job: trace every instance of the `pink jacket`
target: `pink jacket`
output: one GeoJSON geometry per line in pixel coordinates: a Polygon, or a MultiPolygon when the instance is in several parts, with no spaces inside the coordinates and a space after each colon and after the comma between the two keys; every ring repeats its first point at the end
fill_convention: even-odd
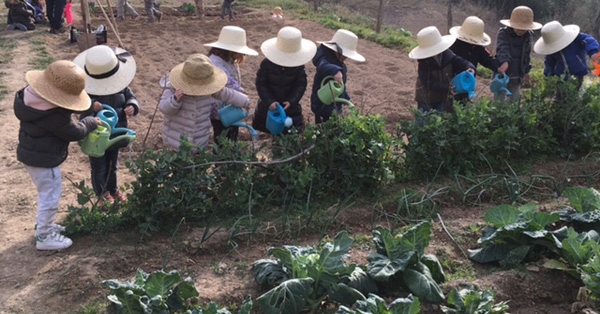
{"type": "Polygon", "coordinates": [[[198,147],[204,147],[208,146],[210,136],[211,124],[210,117],[212,100],[215,98],[240,108],[249,107],[250,101],[247,95],[226,87],[220,91],[212,95],[202,96],[194,96],[184,95],[178,103],[174,98],[175,90],[166,76],[162,78],[160,83],[164,90],[159,103],[159,109],[163,114],[164,118],[163,123],[163,141],[166,146],[175,149],[179,149],[181,135],[185,134],[188,140],[193,143],[198,147]]]}
{"type": "Polygon", "coordinates": [[[72,3],[68,2],[67,1],[64,11],[64,16],[68,25],[72,25],[73,21],[72,8],[72,3]]]}

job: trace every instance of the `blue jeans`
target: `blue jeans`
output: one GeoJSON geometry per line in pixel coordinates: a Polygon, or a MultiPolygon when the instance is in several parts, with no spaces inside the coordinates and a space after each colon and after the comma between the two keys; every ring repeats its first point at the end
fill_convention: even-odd
{"type": "Polygon", "coordinates": [[[102,196],[105,192],[109,192],[112,196],[117,190],[117,167],[119,150],[107,150],[104,156],[100,157],[90,157],[92,186],[97,196],[102,196]]]}

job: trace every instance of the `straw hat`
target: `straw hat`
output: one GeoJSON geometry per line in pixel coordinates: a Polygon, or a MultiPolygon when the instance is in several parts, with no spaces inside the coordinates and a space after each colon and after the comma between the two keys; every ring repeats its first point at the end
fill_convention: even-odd
{"type": "Polygon", "coordinates": [[[111,47],[104,45],[96,45],[80,53],[73,61],[84,70],[87,75],[85,89],[88,94],[101,96],[114,94],[121,91],[130,85],[136,73],[136,63],[132,55],[128,52],[118,47],[111,47]]]}
{"type": "Polygon", "coordinates": [[[483,46],[488,46],[491,42],[490,36],[484,33],[484,22],[479,18],[475,16],[469,16],[463,22],[462,26],[456,26],[451,28],[449,32],[456,37],[461,40],[465,42],[473,44],[483,46]]]}
{"type": "Polygon", "coordinates": [[[202,54],[194,54],[188,57],[186,61],[175,66],[170,72],[169,79],[173,87],[183,90],[184,95],[199,96],[210,95],[219,91],[224,88],[228,80],[227,75],[223,70],[213,65],[209,58],[202,54]]]}
{"type": "Polygon", "coordinates": [[[534,16],[533,12],[529,7],[525,6],[519,6],[514,8],[512,12],[509,20],[505,19],[499,21],[505,25],[516,29],[527,30],[537,30],[543,27],[540,23],[534,22],[534,16]]]}
{"type": "Polygon", "coordinates": [[[418,46],[412,49],[409,54],[409,58],[414,59],[423,59],[431,57],[443,52],[449,48],[455,42],[456,38],[454,35],[449,35],[441,36],[439,30],[434,26],[430,26],[422,29],[417,33],[417,40],[418,46]]]}
{"type": "Polygon", "coordinates": [[[60,60],[52,63],[44,70],[33,70],[26,72],[25,79],[32,89],[41,97],[47,101],[59,107],[75,111],[84,111],[90,108],[91,104],[91,99],[84,90],[86,78],[85,72],[73,62],[66,60],[60,60]]]}
{"type": "Polygon", "coordinates": [[[224,26],[221,30],[220,34],[217,41],[212,43],[204,44],[204,46],[213,47],[231,51],[242,54],[254,56],[258,55],[258,52],[250,48],[246,44],[246,34],[245,30],[237,26],[224,26]]]}
{"type": "Polygon", "coordinates": [[[286,67],[296,67],[304,64],[310,61],[314,56],[316,52],[316,44],[309,40],[303,38],[300,30],[294,27],[287,26],[282,28],[278,33],[276,38],[269,39],[263,42],[261,46],[261,50],[265,57],[275,64],[286,67]]]}
{"type": "Polygon", "coordinates": [[[317,42],[324,45],[330,49],[334,51],[338,51],[338,47],[341,48],[341,54],[346,57],[355,61],[360,62],[364,62],[365,58],[360,54],[356,50],[358,42],[358,37],[352,32],[348,30],[342,29],[338,29],[331,40],[327,42],[317,42]]]}
{"type": "Polygon", "coordinates": [[[567,25],[563,26],[557,21],[551,21],[544,25],[541,31],[541,38],[538,39],[534,45],[534,51],[539,54],[544,55],[549,55],[557,52],[563,49],[573,42],[580,32],[579,26],[575,25],[567,25]]]}

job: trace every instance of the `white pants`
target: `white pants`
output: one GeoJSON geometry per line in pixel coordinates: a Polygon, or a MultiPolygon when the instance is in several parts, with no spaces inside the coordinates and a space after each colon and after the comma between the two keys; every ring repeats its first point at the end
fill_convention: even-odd
{"type": "Polygon", "coordinates": [[[37,225],[36,234],[43,236],[50,233],[51,227],[57,215],[59,202],[62,190],[62,181],[60,169],[59,167],[49,168],[44,168],[25,166],[31,178],[37,189],[38,193],[37,210],[36,221],[37,225]]]}

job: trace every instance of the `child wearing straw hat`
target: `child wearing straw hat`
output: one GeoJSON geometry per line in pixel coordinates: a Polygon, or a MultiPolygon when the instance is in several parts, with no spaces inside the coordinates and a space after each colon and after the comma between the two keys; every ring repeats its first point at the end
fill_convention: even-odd
{"type": "Polygon", "coordinates": [[[435,26],[431,26],[421,29],[417,34],[417,40],[418,46],[411,50],[409,54],[409,58],[418,60],[418,74],[415,91],[415,97],[418,109],[425,112],[433,110],[441,112],[453,112],[453,89],[451,81],[454,76],[459,73],[465,71],[475,73],[475,68],[473,64],[455,54],[449,49],[457,38],[452,35],[448,35],[442,36],[439,31],[435,26]]]}
{"type": "MultiPolygon", "coordinates": [[[[239,66],[244,63],[246,56],[255,56],[259,53],[248,47],[246,41],[246,33],[243,28],[236,26],[224,26],[221,30],[217,41],[203,45],[210,48],[208,55],[212,63],[224,71],[227,75],[228,80],[226,86],[242,93],[246,92],[241,85],[241,78],[239,66]]],[[[220,120],[218,113],[219,109],[226,105],[218,99],[213,99],[212,103],[211,120],[213,131],[214,141],[219,145],[221,134],[226,130],[226,137],[232,141],[236,141],[238,135],[239,127],[235,126],[225,127],[220,120]]]]}
{"type": "MultiPolygon", "coordinates": [[[[117,114],[117,123],[116,127],[127,128],[129,119],[138,114],[140,110],[138,100],[129,86],[135,77],[136,71],[136,62],[132,55],[123,49],[104,45],[97,45],[80,53],[73,61],[86,72],[86,85],[85,89],[92,99],[92,107],[81,116],[95,115],[99,111],[103,109],[103,105],[109,105],[117,114]]],[[[124,140],[109,147],[101,157],[90,157],[91,175],[92,186],[96,195],[100,198],[102,203],[112,203],[117,199],[125,202],[125,195],[119,190],[117,180],[117,171],[119,155],[119,149],[128,146],[128,141],[124,140]]]]}
{"type": "MultiPolygon", "coordinates": [[[[450,50],[460,57],[472,63],[475,68],[480,64],[494,72],[498,72],[499,63],[490,53],[486,48],[491,42],[490,36],[484,32],[484,22],[479,18],[475,16],[468,16],[463,22],[461,26],[452,27],[449,32],[458,38],[450,48],[450,50]]],[[[465,93],[460,94],[456,94],[454,98],[455,100],[464,101],[468,99],[468,95],[465,93]]]]}
{"type": "Polygon", "coordinates": [[[346,87],[347,75],[347,68],[345,62],[346,58],[359,62],[364,62],[366,58],[357,52],[358,38],[353,32],[343,29],[338,29],[330,41],[324,42],[320,42],[315,55],[312,60],[313,65],[317,68],[315,73],[311,95],[311,109],[315,116],[315,123],[327,122],[335,110],[340,115],[342,111],[342,103],[335,103],[331,105],[326,105],[319,99],[318,94],[322,82],[326,77],[330,76],[339,83],[344,84],[344,91],[339,97],[350,101],[350,97],[346,87]]]}
{"type": "Polygon", "coordinates": [[[301,131],[304,125],[300,101],[304,94],[307,86],[307,76],[304,65],[311,60],[316,52],[316,46],[312,41],[302,38],[301,31],[294,27],[287,27],[281,28],[276,37],[264,41],[261,46],[261,50],[265,56],[257,72],[256,81],[256,88],[259,98],[252,124],[255,129],[265,132],[270,133],[266,126],[267,114],[269,110],[276,110],[277,103],[283,106],[287,116],[291,118],[293,127],[301,131]]]}
{"type": "MultiPolygon", "coordinates": [[[[584,76],[588,75],[587,54],[593,61],[597,62],[600,56],[598,54],[600,48],[597,40],[592,36],[582,32],[581,33],[578,25],[563,25],[557,21],[551,21],[544,25],[541,30],[541,38],[537,40],[534,46],[534,51],[539,54],[545,55],[545,61],[544,76],[564,76],[565,81],[571,77],[576,77],[578,89],[582,85],[584,76]]],[[[561,99],[563,95],[557,94],[557,100],[561,99]]]]}
{"type": "Polygon", "coordinates": [[[159,110],[164,114],[163,127],[163,140],[166,146],[173,149],[179,149],[181,137],[185,136],[194,145],[194,149],[203,148],[209,144],[211,122],[210,117],[212,105],[212,97],[241,108],[249,108],[250,102],[248,96],[233,89],[225,87],[228,79],[225,72],[212,64],[208,56],[200,54],[194,54],[188,57],[186,61],[175,66],[170,73],[162,78],[160,83],[164,90],[159,103],[159,110]]]}
{"type": "Polygon", "coordinates": [[[77,122],[72,120],[72,113],[86,110],[90,107],[91,101],[84,89],[86,76],[82,69],[71,61],[62,60],[51,63],[44,71],[36,70],[28,71],[25,76],[28,85],[16,93],[14,101],[14,114],[20,120],[19,141],[17,148],[17,159],[23,163],[38,191],[37,209],[35,235],[36,239],[36,249],[41,250],[60,250],[65,249],[72,245],[72,240],[60,234],[66,229],[55,222],[62,190],[62,183],[60,166],[66,159],[68,155],[68,147],[70,142],[81,140],[100,125],[100,119],[91,117],[84,118],[77,122]]]}
{"type": "MultiPolygon", "coordinates": [[[[512,101],[518,101],[520,98],[522,84],[529,79],[529,73],[531,69],[531,55],[533,32],[531,31],[540,29],[542,25],[534,21],[534,13],[528,6],[519,6],[514,8],[509,19],[503,19],[499,21],[506,26],[499,29],[497,36],[496,51],[496,58],[501,65],[498,69],[498,73],[505,74],[510,78],[507,88],[513,94],[508,98],[512,101]]],[[[504,101],[505,96],[503,92],[502,95],[496,96],[496,100],[504,101]]]]}

